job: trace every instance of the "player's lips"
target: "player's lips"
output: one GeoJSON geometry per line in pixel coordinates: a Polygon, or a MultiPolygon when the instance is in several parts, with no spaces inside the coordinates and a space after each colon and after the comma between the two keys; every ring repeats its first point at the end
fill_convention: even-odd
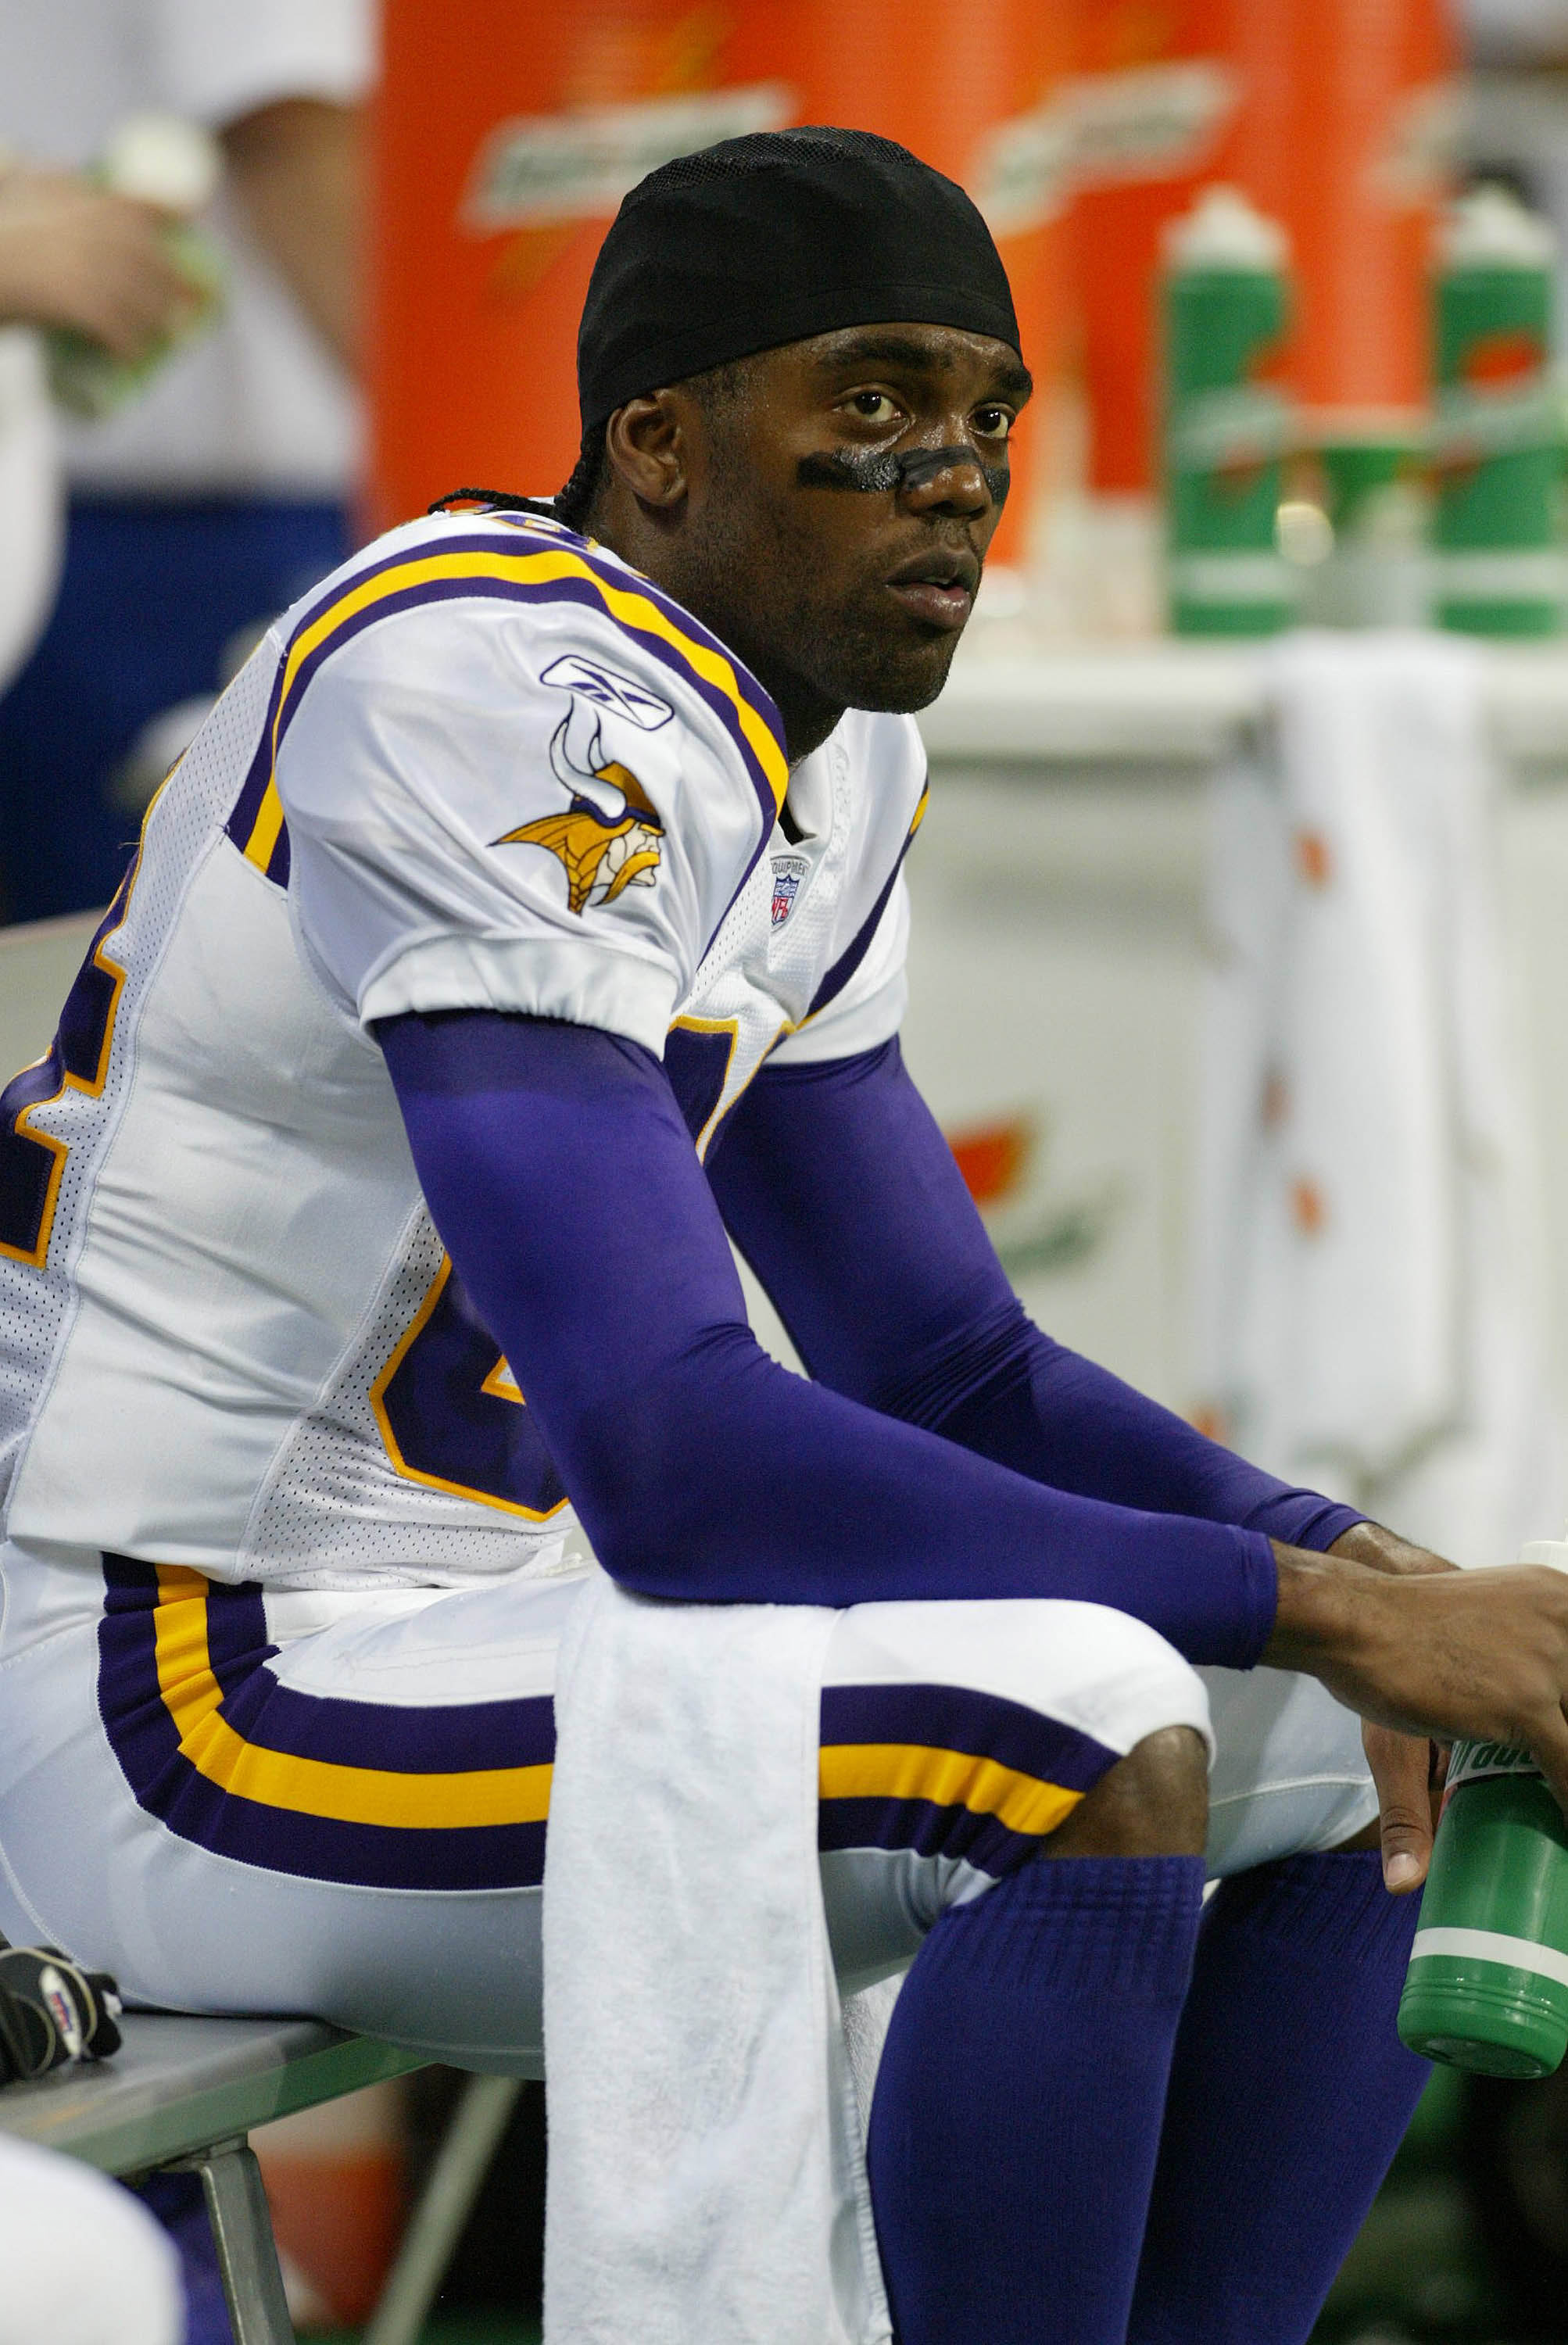
{"type": "Polygon", "coordinates": [[[911,614],[929,624],[952,631],[962,628],[970,614],[980,574],[980,564],[975,555],[954,551],[915,556],[894,571],[886,581],[889,589],[911,614]]]}

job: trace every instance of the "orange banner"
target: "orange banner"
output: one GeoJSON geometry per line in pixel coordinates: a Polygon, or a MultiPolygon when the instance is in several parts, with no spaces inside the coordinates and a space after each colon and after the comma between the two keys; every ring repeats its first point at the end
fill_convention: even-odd
{"type": "MultiPolygon", "coordinates": [[[[965,183],[992,219],[1013,276],[1026,353],[1044,385],[1059,367],[1066,330],[1064,146],[1058,95],[1072,57],[1067,1],[999,0],[955,30],[952,8],[932,0],[864,0],[830,11],[813,0],[587,0],[571,8],[528,0],[387,0],[378,127],[372,279],[371,522],[383,528],[461,484],[550,493],[569,475],[578,449],[574,356],[577,320],[597,247],[625,190],[657,163],[732,134],[827,119],[893,136],[965,183]]],[[[1036,483],[1028,426],[1020,442],[1022,478],[999,551],[1018,559],[1036,483]]]]}
{"type": "Polygon", "coordinates": [[[1297,396],[1308,410],[1409,410],[1424,404],[1431,379],[1428,320],[1432,235],[1447,188],[1456,105],[1452,34],[1441,0],[1249,0],[1237,9],[1237,60],[1246,95],[1235,134],[1234,171],[1259,208],[1280,221],[1289,235],[1299,299],[1292,372],[1297,396]]]}

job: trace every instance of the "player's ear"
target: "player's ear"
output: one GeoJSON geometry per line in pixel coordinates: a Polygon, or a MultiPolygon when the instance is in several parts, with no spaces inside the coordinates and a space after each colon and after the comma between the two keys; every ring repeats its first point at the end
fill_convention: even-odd
{"type": "Polygon", "coordinates": [[[614,412],[606,428],[606,455],[614,470],[643,505],[667,512],[686,498],[689,486],[691,403],[677,391],[660,390],[634,399],[614,412]]]}

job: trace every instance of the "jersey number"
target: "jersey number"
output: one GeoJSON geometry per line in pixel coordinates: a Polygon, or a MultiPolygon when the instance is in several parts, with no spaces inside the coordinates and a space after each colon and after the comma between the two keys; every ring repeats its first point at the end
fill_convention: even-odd
{"type": "Polygon", "coordinates": [[[45,1265],[67,1149],[66,1142],[27,1128],[31,1112],[72,1091],[100,1097],[107,1076],[115,1015],[125,983],[125,971],[103,953],[106,940],[126,918],[137,868],[134,860],[92,940],[66,998],[56,1036],[46,1055],[15,1076],[0,1093],[0,1255],[39,1268],[45,1265]]]}
{"type": "MultiPolygon", "coordinates": [[[[399,1474],[433,1488],[502,1508],[533,1521],[545,1521],[566,1503],[567,1494],[515,1379],[446,1257],[414,1319],[371,1391],[372,1405],[389,1456],[399,1474]]],[[[680,1020],[667,1039],[666,1069],[695,1144],[710,1141],[736,1044],[736,1022],[680,1020]]]]}
{"type": "Polygon", "coordinates": [[[399,1473],[429,1487],[490,1505],[535,1521],[545,1521],[565,1505],[567,1495],[520,1389],[446,1257],[410,1327],[372,1389],[371,1400],[389,1456],[399,1473]]]}

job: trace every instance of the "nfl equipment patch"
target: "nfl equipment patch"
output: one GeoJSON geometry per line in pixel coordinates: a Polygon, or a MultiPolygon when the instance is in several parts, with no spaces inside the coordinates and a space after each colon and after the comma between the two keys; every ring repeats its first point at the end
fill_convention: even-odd
{"type": "Polygon", "coordinates": [[[771,926],[776,929],[788,920],[809,866],[807,858],[791,855],[779,855],[772,858],[771,926]]]}

